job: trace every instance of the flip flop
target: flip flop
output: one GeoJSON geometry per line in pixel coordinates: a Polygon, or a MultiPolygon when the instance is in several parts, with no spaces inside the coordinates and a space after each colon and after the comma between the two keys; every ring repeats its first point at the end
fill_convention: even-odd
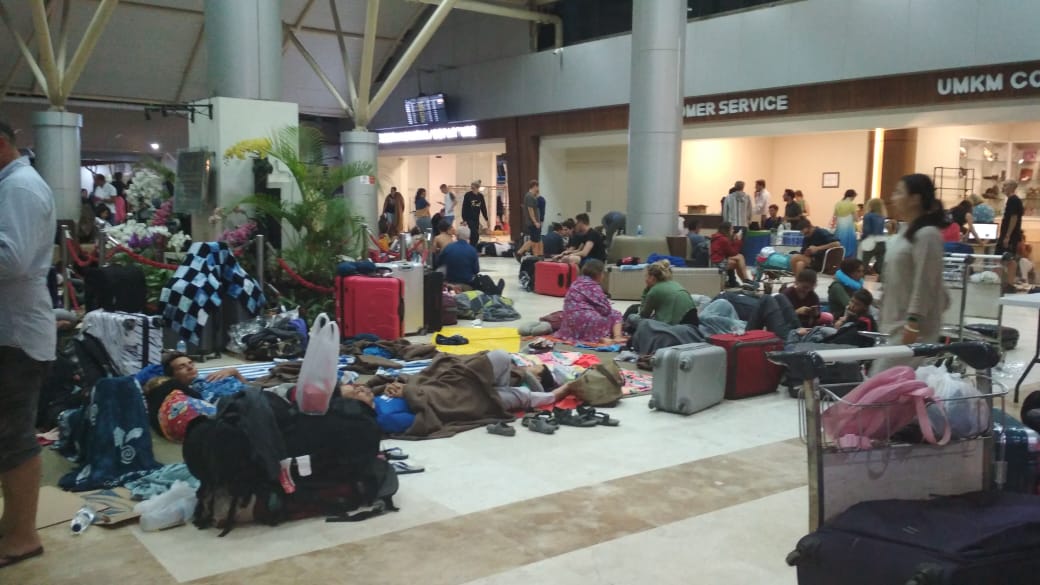
{"type": "Polygon", "coordinates": [[[544,413],[530,414],[525,416],[522,421],[523,426],[527,427],[531,431],[549,435],[554,434],[559,427],[552,418],[550,413],[544,413]]]}
{"type": "Polygon", "coordinates": [[[599,423],[595,416],[589,416],[580,412],[576,413],[570,410],[554,408],[553,412],[553,416],[559,425],[586,428],[597,426],[599,423]]]}
{"type": "Polygon", "coordinates": [[[605,413],[598,412],[592,407],[579,407],[578,411],[582,416],[595,421],[597,425],[612,427],[616,427],[620,425],[620,421],[618,419],[614,419],[605,413]]]}
{"type": "Polygon", "coordinates": [[[418,465],[410,464],[406,462],[398,460],[399,461],[391,461],[391,465],[394,469],[397,475],[403,475],[421,473],[425,471],[425,467],[418,465]]]}
{"type": "Polygon", "coordinates": [[[405,460],[409,458],[409,455],[404,452],[400,447],[395,447],[384,450],[383,453],[387,460],[394,461],[405,460]]]}
{"type": "Polygon", "coordinates": [[[516,433],[516,429],[506,422],[499,422],[489,424],[486,428],[488,433],[508,437],[514,437],[516,433]]]}
{"type": "Polygon", "coordinates": [[[41,546],[36,549],[27,553],[20,555],[6,555],[0,556],[0,569],[2,569],[16,564],[20,562],[40,556],[44,553],[44,548],[41,546]]]}

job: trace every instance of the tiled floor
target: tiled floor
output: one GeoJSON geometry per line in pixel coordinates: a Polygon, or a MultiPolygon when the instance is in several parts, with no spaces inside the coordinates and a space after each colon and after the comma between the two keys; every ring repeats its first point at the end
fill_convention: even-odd
{"type": "MultiPolygon", "coordinates": [[[[427,472],[403,477],[397,501],[402,511],[356,524],[328,524],[319,518],[276,527],[240,526],[223,540],[215,532],[182,527],[159,533],[143,533],[136,527],[93,529],[74,539],[63,525],[42,531],[48,553],[43,557],[0,572],[1,584],[203,583],[208,584],[310,583],[487,585],[595,583],[599,584],[674,583],[794,584],[796,575],[782,560],[808,526],[805,451],[798,439],[797,402],[780,393],[721,405],[687,418],[648,410],[646,397],[626,399],[611,414],[622,421],[620,428],[564,429],[551,437],[521,430],[513,439],[494,436],[478,430],[442,440],[399,443],[427,472]]],[[[518,291],[515,261],[508,258],[483,261],[486,272],[507,279],[507,293],[527,321],[562,307],[562,300],[518,291]]],[[[1025,309],[1006,310],[1004,323],[1018,327],[1023,335],[1018,348],[1008,356],[1009,373],[1017,374],[1034,347],[1036,314],[1025,309]]],[[[66,464],[47,452],[47,478],[52,479],[66,464]]],[[[161,460],[176,458],[176,448],[156,446],[161,460]]]]}

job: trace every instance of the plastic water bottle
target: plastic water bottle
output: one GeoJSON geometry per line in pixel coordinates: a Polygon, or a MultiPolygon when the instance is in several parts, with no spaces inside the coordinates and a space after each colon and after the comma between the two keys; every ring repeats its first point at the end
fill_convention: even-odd
{"type": "Polygon", "coordinates": [[[187,353],[187,346],[186,342],[182,339],[177,342],[176,347],[176,351],[182,353],[187,353]]]}
{"type": "Polygon", "coordinates": [[[643,234],[643,229],[641,224],[640,224],[638,225],[637,226],[637,231],[636,229],[637,236],[642,236],[643,234]]]}
{"type": "Polygon", "coordinates": [[[94,520],[96,516],[95,510],[90,505],[85,505],[79,510],[73,518],[70,525],[71,530],[74,535],[78,535],[87,530],[94,520]]]}

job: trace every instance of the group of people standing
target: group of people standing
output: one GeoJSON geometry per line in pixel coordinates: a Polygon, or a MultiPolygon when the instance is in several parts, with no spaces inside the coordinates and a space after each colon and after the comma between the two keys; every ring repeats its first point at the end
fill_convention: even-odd
{"type": "MultiPolygon", "coordinates": [[[[439,228],[441,221],[454,226],[458,208],[463,223],[468,227],[468,241],[475,247],[479,240],[481,216],[485,222],[490,222],[487,202],[479,179],[471,182],[470,189],[463,196],[461,202],[446,184],[441,184],[439,189],[443,197],[440,212],[434,213],[425,188],[417,189],[413,202],[415,225],[422,233],[431,232],[439,228]]],[[[402,232],[406,231],[404,219],[406,204],[403,194],[398,191],[396,187],[392,187],[384,199],[380,219],[380,232],[385,233],[391,238],[402,232]]],[[[504,222],[505,204],[500,194],[497,199],[497,216],[499,223],[504,222]]]]}

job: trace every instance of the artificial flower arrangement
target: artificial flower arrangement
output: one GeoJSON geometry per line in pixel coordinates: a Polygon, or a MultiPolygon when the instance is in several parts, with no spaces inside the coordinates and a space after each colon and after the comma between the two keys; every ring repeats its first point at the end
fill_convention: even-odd
{"type": "Polygon", "coordinates": [[[164,225],[150,225],[131,219],[124,223],[108,228],[106,233],[121,244],[137,252],[143,252],[152,250],[156,252],[171,251],[177,252],[182,250],[185,244],[191,240],[190,236],[182,232],[171,234],[168,228],[164,225]]]}
{"type": "Polygon", "coordinates": [[[223,156],[225,163],[232,159],[243,160],[255,158],[266,158],[271,151],[272,145],[271,139],[267,138],[254,138],[240,141],[226,149],[223,156]]]}
{"type": "Polygon", "coordinates": [[[127,201],[132,212],[141,212],[153,209],[155,201],[163,199],[167,194],[164,184],[164,178],[157,172],[149,168],[145,167],[134,170],[132,183],[126,192],[127,201]]]}

